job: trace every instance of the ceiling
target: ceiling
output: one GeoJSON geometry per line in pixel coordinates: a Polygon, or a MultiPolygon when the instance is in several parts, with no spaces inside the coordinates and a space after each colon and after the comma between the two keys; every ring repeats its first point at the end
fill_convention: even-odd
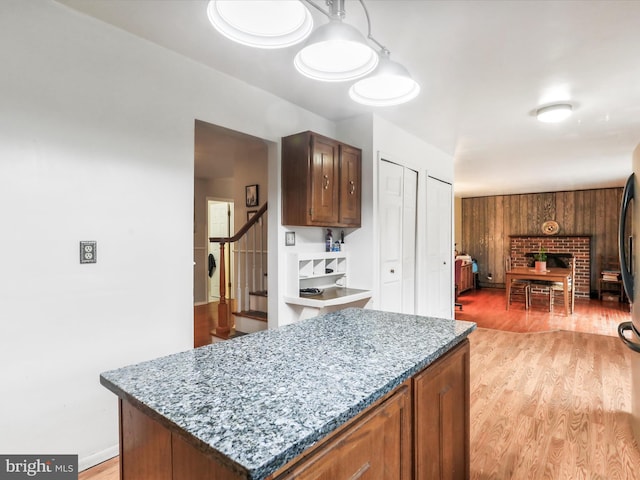
{"type": "MultiPolygon", "coordinates": [[[[631,169],[631,152],[640,141],[640,63],[636,57],[640,39],[640,2],[631,0],[506,1],[500,0],[366,0],[374,36],[391,51],[392,58],[406,66],[422,88],[420,95],[410,103],[394,107],[367,107],[352,103],[347,94],[350,84],[317,82],[298,75],[292,63],[297,47],[278,50],[251,49],[232,42],[218,34],[207,21],[206,0],[58,0],[67,5],[288,100],[333,121],[372,111],[454,157],[456,195],[462,197],[622,186],[631,169]],[[568,100],[574,105],[574,115],[562,124],[537,123],[533,113],[539,105],[568,100]]],[[[366,33],[366,19],[358,1],[346,0],[346,20],[366,33]]],[[[316,9],[310,8],[317,26],[327,21],[316,9]]]]}

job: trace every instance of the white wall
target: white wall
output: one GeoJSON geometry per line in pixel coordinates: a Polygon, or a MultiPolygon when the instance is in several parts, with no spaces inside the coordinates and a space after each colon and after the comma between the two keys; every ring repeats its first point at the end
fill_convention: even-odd
{"type": "MultiPolygon", "coordinates": [[[[363,163],[363,228],[349,234],[349,248],[362,259],[361,279],[376,269],[369,259],[377,258],[375,238],[375,163],[378,149],[435,163],[450,159],[393,126],[361,119],[344,122],[340,136],[334,124],[285,101],[49,0],[3,0],[0,4],[0,48],[2,52],[0,127],[0,202],[3,220],[0,241],[0,399],[0,453],[78,453],[82,469],[117,453],[117,398],[98,383],[99,372],[192,347],[194,178],[194,119],[198,119],[268,140],[269,192],[269,237],[269,297],[270,326],[291,322],[277,289],[287,281],[277,259],[286,251],[281,223],[280,137],[307,129],[363,147],[367,158],[363,163]],[[79,265],[79,240],[97,240],[98,264],[79,265]]],[[[446,173],[449,166],[432,166],[446,173]]]]}
{"type": "MultiPolygon", "coordinates": [[[[426,230],[426,210],[427,206],[426,197],[427,175],[453,184],[453,158],[419,138],[401,129],[378,116],[374,114],[373,123],[373,149],[374,153],[373,164],[373,190],[374,205],[373,210],[377,213],[378,160],[385,159],[413,169],[418,172],[417,248],[416,267],[416,314],[429,315],[429,308],[425,303],[426,295],[420,293],[425,291],[427,269],[425,252],[426,230]]],[[[375,260],[373,275],[375,299],[378,292],[380,281],[379,269],[380,249],[379,235],[376,234],[370,248],[371,254],[375,260]]],[[[452,214],[451,231],[453,236],[453,216],[452,214]]],[[[377,224],[374,220],[374,231],[377,231],[377,224]]],[[[375,308],[375,301],[371,306],[375,308]]]]}
{"type": "MultiPolygon", "coordinates": [[[[271,140],[305,129],[332,131],[332,123],[282,100],[51,1],[3,0],[0,4],[0,48],[2,52],[0,127],[0,200],[3,232],[0,241],[0,399],[0,453],[79,453],[81,469],[117,453],[117,398],[98,384],[99,372],[192,347],[193,199],[194,118],[271,140]],[[97,265],[79,265],[79,240],[98,240],[97,265]]],[[[269,196],[277,200],[269,211],[271,225],[280,225],[279,180],[270,189],[269,196]]],[[[270,175],[279,170],[279,148],[269,150],[270,175]]],[[[284,228],[274,231],[284,245],[284,228]]]]}

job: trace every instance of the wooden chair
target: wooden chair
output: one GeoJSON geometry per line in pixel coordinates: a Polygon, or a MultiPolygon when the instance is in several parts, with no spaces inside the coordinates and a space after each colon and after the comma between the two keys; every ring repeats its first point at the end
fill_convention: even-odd
{"type": "MultiPolygon", "coordinates": [[[[574,285],[576,262],[576,257],[571,257],[570,261],[571,275],[568,281],[568,293],[570,296],[570,312],[572,315],[574,311],[575,295],[575,290],[574,285]]],[[[549,286],[549,299],[550,311],[553,311],[554,299],[556,293],[559,292],[564,293],[564,286],[562,282],[551,282],[549,286]]]]}
{"type": "MultiPolygon", "coordinates": [[[[528,309],[531,304],[531,298],[530,294],[531,288],[531,281],[517,279],[512,281],[511,285],[510,294],[508,301],[510,305],[514,297],[523,299],[525,304],[525,308],[528,309]]],[[[511,271],[512,266],[511,257],[505,257],[505,273],[511,271]]]]}
{"type": "Polygon", "coordinates": [[[620,267],[619,258],[615,256],[608,256],[600,255],[600,276],[598,286],[598,297],[601,301],[604,293],[608,292],[618,294],[620,302],[624,301],[624,289],[620,275],[620,267]]]}

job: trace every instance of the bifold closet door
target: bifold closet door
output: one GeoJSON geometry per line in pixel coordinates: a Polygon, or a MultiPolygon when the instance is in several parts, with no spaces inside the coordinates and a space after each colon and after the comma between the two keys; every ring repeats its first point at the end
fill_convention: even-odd
{"type": "Polygon", "coordinates": [[[416,216],[417,204],[417,172],[389,161],[381,160],[379,170],[379,200],[380,256],[380,303],[378,308],[382,310],[406,313],[415,313],[416,216]]]}

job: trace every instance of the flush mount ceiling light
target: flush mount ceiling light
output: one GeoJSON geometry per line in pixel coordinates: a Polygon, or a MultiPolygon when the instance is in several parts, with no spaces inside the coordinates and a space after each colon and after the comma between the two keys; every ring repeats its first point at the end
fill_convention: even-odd
{"type": "Polygon", "coordinates": [[[302,3],[288,0],[210,0],[207,9],[207,13],[210,21],[221,34],[234,41],[252,47],[271,49],[288,47],[304,40],[311,32],[313,28],[313,22],[310,12],[302,3]]]}
{"type": "Polygon", "coordinates": [[[556,123],[561,122],[568,118],[572,113],[572,105],[567,103],[558,103],[539,108],[536,112],[536,116],[539,121],[546,123],[556,123]]]}
{"type": "Polygon", "coordinates": [[[304,46],[295,56],[294,65],[301,74],[316,80],[333,82],[353,80],[361,77],[373,71],[378,63],[378,56],[374,49],[368,45],[363,35],[354,27],[342,21],[345,16],[344,5],[344,0],[335,0],[328,3],[330,11],[326,11],[309,1],[307,3],[317,8],[329,18],[329,23],[317,28],[309,37],[304,46]]]}
{"type": "Polygon", "coordinates": [[[389,52],[384,48],[380,54],[380,60],[377,68],[371,75],[360,80],[350,87],[349,94],[352,100],[362,104],[374,106],[388,106],[401,104],[409,101],[416,97],[420,91],[420,86],[412,78],[407,69],[398,63],[393,61],[389,58],[389,52]]]}

